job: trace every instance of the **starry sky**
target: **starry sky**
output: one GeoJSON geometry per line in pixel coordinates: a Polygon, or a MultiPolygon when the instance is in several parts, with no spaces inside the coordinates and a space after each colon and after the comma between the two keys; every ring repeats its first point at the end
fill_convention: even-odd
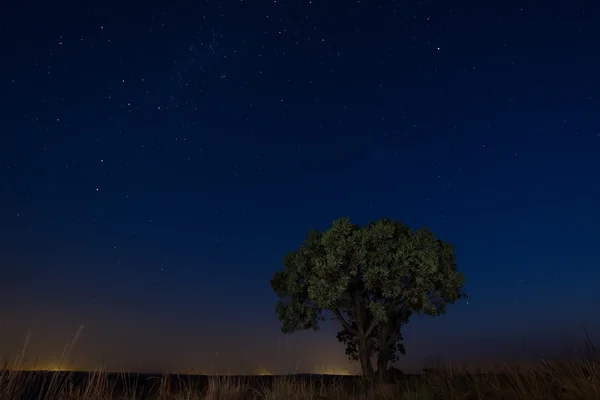
{"type": "Polygon", "coordinates": [[[283,336],[274,310],[276,298],[268,282],[288,251],[298,249],[310,228],[326,229],[333,220],[345,215],[362,224],[384,216],[400,219],[415,229],[425,226],[456,246],[459,268],[466,274],[469,299],[453,306],[441,319],[415,318],[405,329],[407,353],[400,364],[404,369],[419,368],[431,356],[454,362],[505,361],[557,356],[582,338],[584,326],[593,334],[600,330],[595,304],[599,304],[598,232],[600,192],[600,80],[598,9],[590,2],[477,1],[251,0],[156,2],[35,2],[5,6],[1,18],[0,113],[0,350],[6,357],[17,353],[30,330],[29,357],[53,364],[82,323],[86,326],[70,357],[74,368],[104,367],[132,371],[186,371],[231,373],[353,371],[334,335],[338,327],[331,321],[322,331],[283,336]]]}

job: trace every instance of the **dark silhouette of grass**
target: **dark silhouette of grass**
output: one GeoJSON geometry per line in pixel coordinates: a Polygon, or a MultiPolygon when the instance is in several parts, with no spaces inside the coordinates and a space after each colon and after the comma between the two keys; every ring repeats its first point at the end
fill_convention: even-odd
{"type": "MultiPolygon", "coordinates": [[[[165,375],[110,373],[100,370],[92,372],[48,371],[25,371],[23,367],[23,357],[25,350],[14,360],[5,362],[0,369],[0,400],[232,400],[277,400],[324,399],[339,400],[344,399],[359,400],[400,399],[445,400],[456,399],[535,400],[600,399],[600,364],[595,347],[586,331],[584,353],[576,359],[568,361],[543,361],[533,364],[509,364],[482,369],[472,368],[459,369],[443,366],[428,369],[425,374],[399,376],[392,382],[370,382],[356,376],[339,376],[308,374],[284,376],[227,376],[165,375]]],[[[64,361],[80,333],[81,328],[73,341],[66,346],[62,356],[64,361]]]]}

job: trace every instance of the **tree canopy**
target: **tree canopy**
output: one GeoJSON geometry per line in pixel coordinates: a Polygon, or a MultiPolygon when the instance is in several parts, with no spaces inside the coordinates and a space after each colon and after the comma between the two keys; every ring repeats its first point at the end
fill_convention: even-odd
{"type": "Polygon", "coordinates": [[[426,228],[414,231],[399,221],[384,218],[363,226],[355,224],[348,218],[341,218],[334,221],[329,229],[323,232],[311,230],[299,250],[289,252],[284,260],[284,269],[275,273],[271,284],[278,296],[276,309],[284,334],[309,329],[318,330],[329,312],[342,325],[337,339],[346,345],[346,354],[352,359],[359,360],[365,376],[374,376],[371,358],[377,357],[377,373],[382,376],[390,363],[395,361],[398,352],[404,354],[401,329],[413,314],[436,316],[444,314],[447,306],[466,296],[462,289],[465,277],[457,269],[455,253],[453,246],[436,238],[434,234],[426,228]]]}

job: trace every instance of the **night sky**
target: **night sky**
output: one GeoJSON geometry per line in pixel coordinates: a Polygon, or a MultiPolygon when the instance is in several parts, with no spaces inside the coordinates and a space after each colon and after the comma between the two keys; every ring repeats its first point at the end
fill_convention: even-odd
{"type": "Polygon", "coordinates": [[[207,0],[171,2],[29,2],[4,6],[1,14],[0,71],[0,350],[5,357],[17,354],[30,330],[29,358],[54,362],[82,323],[86,326],[71,356],[76,369],[103,365],[108,369],[237,373],[354,370],[334,336],[339,327],[332,322],[321,331],[283,336],[274,310],[276,297],[268,282],[288,251],[298,249],[310,228],[325,229],[338,217],[348,216],[361,225],[384,216],[399,219],[416,229],[425,226],[456,246],[459,268],[466,274],[469,299],[450,307],[444,318],[414,318],[405,329],[407,353],[399,365],[410,371],[435,356],[452,363],[514,360],[558,356],[583,338],[583,327],[598,333],[599,275],[600,169],[600,22],[593,2],[563,1],[530,2],[434,1],[207,0]]]}

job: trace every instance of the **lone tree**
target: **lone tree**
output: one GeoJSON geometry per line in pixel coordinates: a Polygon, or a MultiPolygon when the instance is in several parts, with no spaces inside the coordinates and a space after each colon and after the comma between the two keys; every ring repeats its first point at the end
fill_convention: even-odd
{"type": "Polygon", "coordinates": [[[362,227],[352,223],[349,218],[339,218],[324,232],[311,230],[299,250],[290,252],[284,259],[284,270],[275,273],[271,285],[278,295],[277,310],[284,334],[309,329],[317,330],[328,313],[340,322],[342,330],[337,335],[339,341],[346,345],[346,353],[350,359],[359,360],[365,377],[375,377],[372,359],[377,357],[377,374],[383,379],[390,362],[396,361],[397,352],[404,354],[401,329],[413,314],[436,316],[446,313],[446,306],[466,296],[462,290],[465,276],[457,271],[453,246],[438,239],[426,228],[414,232],[401,222],[383,218],[362,227]]]}

